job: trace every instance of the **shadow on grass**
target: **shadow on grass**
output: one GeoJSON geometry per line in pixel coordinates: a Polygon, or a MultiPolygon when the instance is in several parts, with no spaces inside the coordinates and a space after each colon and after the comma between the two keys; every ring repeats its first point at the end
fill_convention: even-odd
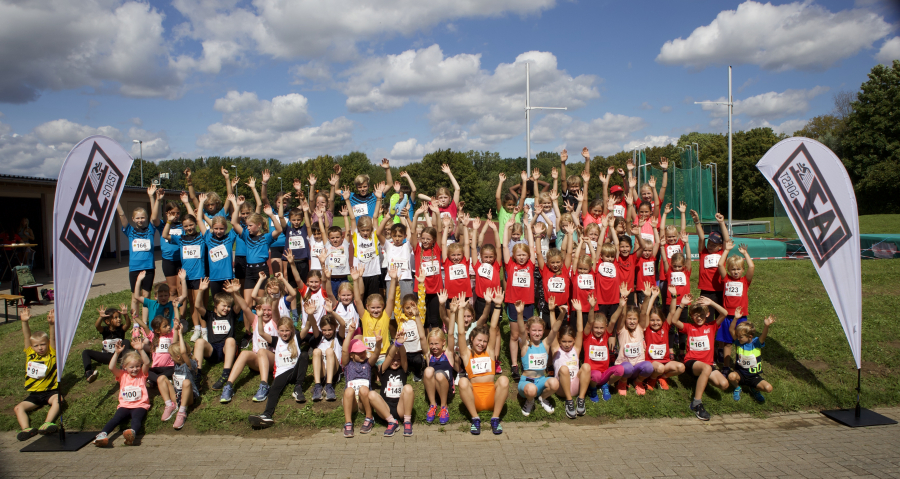
{"type": "Polygon", "coordinates": [[[825,393],[832,398],[835,402],[839,401],[838,396],[815,376],[816,375],[800,362],[791,351],[783,347],[778,340],[772,338],[768,338],[765,345],[764,352],[764,360],[768,359],[771,364],[788,372],[796,379],[803,381],[825,393]]]}

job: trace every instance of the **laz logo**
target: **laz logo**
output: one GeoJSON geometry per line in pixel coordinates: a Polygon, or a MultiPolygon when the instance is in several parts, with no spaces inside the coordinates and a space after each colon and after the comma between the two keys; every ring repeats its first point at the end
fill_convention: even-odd
{"type": "Polygon", "coordinates": [[[774,182],[781,191],[781,198],[785,199],[785,206],[810,248],[809,253],[820,267],[851,238],[852,234],[839,207],[815,162],[805,145],[801,144],[775,173],[774,182]]]}
{"type": "Polygon", "coordinates": [[[87,268],[92,270],[104,242],[103,234],[113,216],[115,208],[115,198],[125,177],[95,141],[80,180],[77,192],[62,229],[59,239],[87,268]]]}

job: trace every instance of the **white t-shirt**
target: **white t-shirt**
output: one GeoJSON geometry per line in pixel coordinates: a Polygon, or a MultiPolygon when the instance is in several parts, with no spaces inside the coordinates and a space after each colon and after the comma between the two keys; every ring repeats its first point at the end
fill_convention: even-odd
{"type": "Polygon", "coordinates": [[[347,337],[352,337],[359,324],[359,315],[356,310],[355,306],[352,302],[346,306],[339,302],[333,311],[340,316],[345,321],[346,327],[346,331],[345,333],[347,337]]]}
{"type": "Polygon", "coordinates": [[[324,250],[325,244],[321,241],[315,241],[311,235],[310,238],[310,248],[311,252],[310,257],[310,271],[321,271],[322,269],[321,263],[318,256],[324,250]]]}
{"type": "Polygon", "coordinates": [[[331,340],[328,340],[323,337],[316,348],[323,351],[323,363],[326,359],[325,351],[331,349],[334,351],[335,357],[337,364],[340,364],[341,359],[342,355],[342,349],[341,345],[337,340],[337,335],[335,334],[331,340]]]}
{"type": "MultiPolygon", "coordinates": [[[[410,259],[413,253],[408,241],[399,246],[395,246],[392,241],[387,241],[384,246],[385,262],[385,267],[389,268],[392,263],[398,265],[398,278],[401,280],[412,280],[413,278],[410,259]]],[[[386,282],[390,280],[389,272],[385,277],[386,282]]]]}
{"type": "Polygon", "coordinates": [[[404,345],[406,352],[418,352],[422,351],[421,344],[421,338],[419,337],[418,328],[416,324],[417,319],[414,319],[403,322],[402,326],[404,334],[404,345]]]}
{"type": "Polygon", "coordinates": [[[335,247],[330,244],[326,245],[326,251],[328,252],[328,256],[327,260],[331,269],[331,275],[346,275],[350,274],[349,242],[344,240],[340,247],[335,247]]]}
{"type": "Polygon", "coordinates": [[[274,352],[275,357],[274,366],[275,373],[273,377],[277,377],[289,372],[296,366],[299,358],[300,349],[297,340],[297,336],[296,333],[290,341],[294,343],[297,355],[292,357],[288,342],[283,341],[279,336],[274,352]]]}

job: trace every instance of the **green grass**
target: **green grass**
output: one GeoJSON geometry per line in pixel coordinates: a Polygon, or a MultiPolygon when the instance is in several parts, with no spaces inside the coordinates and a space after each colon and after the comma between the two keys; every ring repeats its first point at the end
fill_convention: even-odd
{"type": "MultiPolygon", "coordinates": [[[[900,234],[900,215],[894,214],[887,214],[883,215],[864,215],[859,217],[860,234],[900,234]]],[[[766,234],[760,234],[746,235],[751,237],[770,238],[775,237],[774,233],[775,225],[774,217],[761,217],[754,218],[748,221],[770,221],[770,233],[766,234]]],[[[786,225],[787,231],[791,232],[791,237],[796,237],[796,233],[793,233],[793,229],[787,218],[782,218],[786,225]]],[[[780,237],[785,237],[783,233],[780,237]]]]}
{"type": "MultiPolygon", "coordinates": [[[[812,410],[853,406],[856,373],[844,333],[810,261],[759,261],[750,295],[751,321],[773,312],[778,317],[763,351],[763,375],[775,388],[762,406],[746,396],[739,402],[732,401],[731,393],[708,389],[704,399],[707,409],[714,415],[740,412],[758,415],[779,411],[812,410]]],[[[900,293],[895,279],[900,276],[900,261],[882,260],[862,262],[863,302],[863,406],[868,407],[900,405],[900,384],[895,380],[900,369],[900,325],[894,317],[900,306],[900,293]]],[[[98,429],[113,415],[117,404],[117,385],[108,369],[100,368],[101,376],[90,386],[82,378],[80,352],[86,348],[98,349],[100,340],[93,328],[92,312],[101,304],[117,304],[128,299],[127,291],[90,300],[86,305],[63,376],[69,407],[64,417],[67,429],[98,429]]],[[[261,412],[264,405],[249,402],[259,379],[244,372],[238,380],[235,400],[229,405],[218,404],[219,392],[201,386],[202,402],[189,413],[187,430],[233,434],[253,434],[247,423],[248,414],[261,412]]],[[[588,401],[588,415],[601,420],[638,417],[689,417],[688,405],[694,381],[678,378],[669,392],[656,390],[638,398],[631,389],[627,397],[595,404],[588,401]]],[[[18,427],[11,408],[24,398],[20,322],[0,325],[0,430],[14,430],[18,427]]],[[[340,402],[298,405],[291,399],[289,389],[285,391],[275,415],[275,432],[289,433],[294,428],[338,428],[344,422],[340,402]]],[[[507,421],[566,421],[561,400],[555,400],[556,413],[548,416],[540,407],[528,418],[522,417],[513,384],[503,419],[507,421]]],[[[149,433],[172,427],[159,421],[163,401],[152,391],[153,405],[145,425],[149,433]]],[[[423,421],[427,407],[422,383],[413,383],[416,393],[414,427],[427,427],[423,421]]],[[[454,396],[450,405],[452,427],[458,428],[467,418],[458,396],[454,396]]],[[[33,330],[46,329],[45,316],[32,319],[33,330]]],[[[32,424],[41,424],[47,408],[32,414],[32,424]]],[[[209,385],[220,374],[221,364],[208,371],[209,385]]],[[[509,374],[508,358],[503,358],[503,368],[509,374]]],[[[363,416],[357,413],[354,420],[360,425],[363,416]]]]}

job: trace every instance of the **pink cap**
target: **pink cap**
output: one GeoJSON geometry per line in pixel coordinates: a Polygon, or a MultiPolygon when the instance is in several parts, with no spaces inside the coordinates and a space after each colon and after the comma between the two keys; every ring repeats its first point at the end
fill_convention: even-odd
{"type": "Polygon", "coordinates": [[[616,193],[624,191],[622,190],[624,189],[620,186],[618,185],[614,185],[610,187],[610,192],[612,193],[616,193]]]}
{"type": "Polygon", "coordinates": [[[363,342],[358,339],[352,339],[350,343],[350,353],[356,353],[365,352],[366,348],[363,342]]]}

